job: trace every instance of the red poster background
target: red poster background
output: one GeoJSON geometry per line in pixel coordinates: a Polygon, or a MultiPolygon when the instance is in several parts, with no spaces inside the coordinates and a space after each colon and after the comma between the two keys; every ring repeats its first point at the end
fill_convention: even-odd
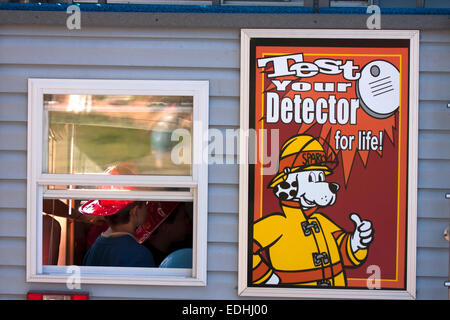
{"type": "MultiPolygon", "coordinates": [[[[299,133],[305,133],[318,137],[322,130],[329,133],[329,143],[334,148],[334,130],[341,130],[343,134],[349,134],[355,130],[372,130],[375,134],[383,130],[383,151],[337,152],[339,163],[333,174],[327,177],[327,182],[337,182],[340,186],[335,205],[319,209],[346,231],[353,231],[354,225],[348,216],[354,211],[363,218],[372,221],[374,231],[374,239],[370,247],[368,257],[364,264],[356,269],[346,269],[349,287],[367,288],[367,278],[375,278],[368,267],[374,265],[379,267],[381,288],[405,289],[406,269],[405,271],[407,197],[408,91],[408,48],[325,47],[263,46],[256,46],[256,59],[273,56],[303,53],[305,62],[311,62],[319,58],[337,59],[345,61],[351,58],[360,69],[369,62],[380,59],[390,62],[400,71],[400,106],[395,115],[383,120],[375,119],[367,115],[361,107],[357,109],[357,126],[343,125],[332,125],[328,128],[314,123],[309,126],[295,123],[285,124],[280,121],[272,124],[266,123],[264,119],[265,105],[265,91],[271,91],[280,93],[280,101],[284,93],[292,98],[294,94],[301,94],[302,98],[310,97],[315,101],[320,97],[327,99],[331,93],[338,98],[358,98],[355,90],[357,81],[352,81],[352,85],[347,92],[317,92],[313,90],[305,92],[277,92],[267,75],[274,70],[270,62],[265,68],[258,68],[255,60],[255,72],[254,76],[255,100],[254,123],[249,125],[255,129],[259,140],[260,129],[268,129],[267,141],[256,146],[256,155],[273,152],[262,149],[271,147],[270,129],[279,129],[279,139],[277,155],[271,159],[278,159],[279,149],[287,139],[299,133]]],[[[271,166],[261,164],[267,160],[258,158],[254,168],[254,180],[249,182],[253,189],[253,221],[270,214],[281,211],[279,202],[268,185],[275,174],[262,174],[262,168],[271,166]]],[[[310,78],[301,78],[302,82],[350,82],[343,78],[342,74],[334,75],[319,74],[310,78]]],[[[278,79],[300,81],[294,75],[278,79]]]]}

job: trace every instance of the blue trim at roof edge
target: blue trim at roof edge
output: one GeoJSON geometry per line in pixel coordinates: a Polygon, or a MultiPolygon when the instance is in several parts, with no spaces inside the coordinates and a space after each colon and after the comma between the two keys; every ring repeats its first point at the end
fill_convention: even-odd
{"type": "MultiPolygon", "coordinates": [[[[146,4],[77,4],[81,11],[92,12],[142,12],[165,13],[215,13],[238,14],[310,14],[314,13],[313,8],[305,7],[277,6],[225,6],[203,5],[168,5],[146,4]]],[[[0,10],[48,11],[65,11],[70,4],[42,3],[0,3],[0,10]]],[[[450,15],[450,9],[440,8],[381,8],[381,14],[412,15],[450,15]]],[[[319,8],[318,14],[367,14],[365,7],[353,8],[319,8]]]]}

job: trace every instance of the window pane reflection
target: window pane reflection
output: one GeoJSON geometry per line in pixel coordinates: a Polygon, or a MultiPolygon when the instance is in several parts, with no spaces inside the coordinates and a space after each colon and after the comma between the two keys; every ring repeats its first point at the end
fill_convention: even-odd
{"type": "MultiPolygon", "coordinates": [[[[44,135],[48,140],[47,149],[44,155],[44,173],[99,173],[120,174],[191,175],[191,160],[172,160],[172,151],[177,144],[183,144],[184,150],[191,155],[190,135],[183,136],[175,141],[171,140],[173,130],[184,128],[185,132],[192,133],[193,96],[150,96],[128,95],[55,95],[45,94],[44,99],[46,122],[44,135]],[[188,141],[182,141],[187,136],[188,141]]],[[[177,153],[185,159],[186,155],[177,153]]]]}

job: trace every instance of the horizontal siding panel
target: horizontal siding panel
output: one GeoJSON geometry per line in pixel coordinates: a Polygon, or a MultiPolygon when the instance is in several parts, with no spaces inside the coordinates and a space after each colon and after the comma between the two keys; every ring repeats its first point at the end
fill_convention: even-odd
{"type": "Polygon", "coordinates": [[[0,238],[0,265],[5,266],[25,266],[26,258],[26,246],[24,238],[0,238]]]}
{"type": "Polygon", "coordinates": [[[0,70],[0,92],[13,93],[27,93],[27,78],[33,78],[80,79],[122,79],[145,80],[210,80],[210,96],[229,97],[239,97],[239,69],[203,69],[181,68],[162,68],[128,67],[124,66],[110,67],[86,66],[53,66],[50,68],[44,66],[28,65],[10,66],[3,66],[0,70]]]}
{"type": "Polygon", "coordinates": [[[417,270],[416,272],[418,277],[444,277],[448,276],[449,268],[449,256],[448,247],[446,248],[438,248],[440,249],[432,248],[419,248],[417,251],[417,261],[422,262],[417,264],[417,270]]]}
{"type": "MultiPolygon", "coordinates": [[[[209,104],[210,113],[209,122],[210,125],[230,126],[239,127],[239,97],[210,97],[209,104]]],[[[15,93],[11,94],[7,93],[0,93],[0,121],[14,121],[18,122],[23,121],[27,121],[27,93],[15,93]]]]}
{"type": "Polygon", "coordinates": [[[211,97],[209,102],[210,106],[209,121],[210,125],[235,126],[239,126],[240,112],[239,97],[211,97]]]}
{"type": "Polygon", "coordinates": [[[208,262],[207,269],[213,271],[232,271],[237,272],[238,247],[237,243],[208,243],[208,262]]]}
{"type": "MultiPolygon", "coordinates": [[[[213,184],[209,184],[208,189],[208,211],[216,213],[238,213],[238,185],[213,184]]],[[[0,208],[26,208],[26,180],[0,180],[0,208]]]]}
{"type": "Polygon", "coordinates": [[[430,42],[439,43],[450,43],[450,30],[426,30],[420,32],[420,42],[421,44],[430,42]]]}
{"type": "MultiPolygon", "coordinates": [[[[419,109],[419,130],[450,130],[450,114],[448,110],[446,101],[421,101],[419,109]]],[[[210,115],[209,124],[214,125],[238,127],[240,125],[239,118],[239,112],[240,108],[239,103],[239,97],[216,97],[212,96],[209,101],[210,107],[210,115]]],[[[25,92],[12,94],[4,92],[0,94],[0,121],[27,121],[27,97],[25,92]]]]}
{"type": "Polygon", "coordinates": [[[238,126],[234,127],[230,126],[210,125],[208,133],[208,154],[210,155],[209,164],[233,164],[237,163],[237,159],[233,159],[233,157],[237,156],[240,131],[238,126]],[[223,158],[222,156],[227,156],[228,159],[223,158]]]}
{"type": "MultiPolygon", "coordinates": [[[[208,272],[208,285],[205,287],[177,287],[175,291],[172,287],[130,286],[115,286],[85,285],[81,284],[81,291],[88,291],[91,299],[170,299],[237,299],[237,272],[208,272]]],[[[22,295],[30,290],[67,291],[66,284],[25,283],[25,268],[21,267],[0,267],[0,295],[22,295]]],[[[419,276],[417,280],[417,299],[448,299],[448,290],[442,285],[447,278],[445,277],[433,277],[419,276]]]]}
{"type": "MultiPolygon", "coordinates": [[[[91,299],[192,299],[196,300],[213,299],[237,299],[237,273],[233,272],[207,272],[207,287],[184,287],[162,286],[130,286],[122,285],[118,286],[110,285],[93,285],[81,284],[80,291],[88,291],[91,299]]],[[[47,291],[68,291],[67,287],[65,283],[57,284],[35,283],[29,283],[25,282],[25,267],[2,267],[0,270],[0,295],[20,295],[32,290],[47,291]]]]}
{"type": "MultiPolygon", "coordinates": [[[[417,214],[419,218],[425,218],[448,219],[450,207],[450,200],[445,199],[445,195],[448,190],[418,189],[418,212],[417,214]]],[[[220,185],[210,184],[208,188],[208,213],[227,213],[238,214],[239,206],[239,190],[238,185],[220,185]]],[[[23,183],[23,192],[25,198],[25,183],[23,183]]],[[[14,208],[25,208],[25,204],[22,206],[12,207],[14,208]]],[[[0,191],[3,183],[0,180],[0,191]]],[[[16,184],[22,184],[19,180],[16,184]]]]}
{"type": "MultiPolygon", "coordinates": [[[[450,161],[444,160],[419,160],[418,181],[418,187],[422,188],[441,189],[450,188],[450,161]]],[[[210,176],[209,179],[210,183],[221,184],[239,184],[239,166],[236,164],[213,164],[209,166],[209,172],[210,176]]]]}
{"type": "Polygon", "coordinates": [[[0,151],[0,179],[26,179],[26,169],[27,171],[26,162],[27,158],[26,152],[22,151],[0,151]]]}
{"type": "MultiPolygon", "coordinates": [[[[208,243],[208,271],[237,271],[237,243],[208,243]]],[[[16,238],[0,237],[0,265],[5,266],[25,266],[26,250],[25,238],[16,238]]]]}
{"type": "MultiPolygon", "coordinates": [[[[419,132],[419,159],[450,159],[450,132],[435,132],[428,130],[419,132]]],[[[11,123],[3,121],[0,124],[0,133],[2,133],[2,138],[0,142],[0,150],[26,150],[26,124],[24,123],[13,122],[11,123]]],[[[211,134],[222,138],[221,144],[214,144],[213,139],[210,142],[211,147],[222,147],[224,152],[230,150],[226,150],[227,136],[227,129],[219,129],[221,132],[217,132],[211,131],[211,134]]],[[[234,151],[237,149],[237,138],[232,137],[234,140],[229,140],[230,146],[234,143],[234,151]]],[[[15,120],[23,120],[24,115],[15,116],[15,120]]],[[[237,128],[238,127],[228,128],[232,133],[236,132],[237,128]]],[[[219,125],[219,121],[215,121],[215,124],[211,123],[212,127],[219,125]]],[[[221,155],[220,150],[213,150],[221,155]]],[[[233,124],[234,120],[230,120],[230,124],[233,124]]],[[[214,107],[214,101],[211,101],[211,102],[214,107]]],[[[0,121],[4,119],[0,117],[0,121]]],[[[237,153],[233,152],[232,155],[237,153]]],[[[445,119],[447,117],[441,117],[445,119]]]]}
{"type": "MultiPolygon", "coordinates": [[[[417,246],[421,248],[432,248],[449,249],[449,243],[443,238],[444,231],[449,225],[449,219],[424,219],[418,218],[418,229],[421,232],[417,234],[417,246]]],[[[449,202],[449,209],[450,207],[450,200],[449,202]]],[[[448,257],[448,251],[447,253],[447,259],[448,257]]]]}
{"type": "Polygon", "coordinates": [[[69,38],[71,39],[41,37],[37,36],[31,37],[15,37],[3,36],[0,40],[1,47],[0,64],[18,64],[108,66],[118,65],[123,66],[165,67],[224,68],[239,68],[239,41],[231,40],[215,40],[211,39],[207,41],[200,39],[177,40],[163,39],[147,39],[125,38],[118,39],[112,38],[69,38]],[[37,52],[45,52],[45,54],[34,54],[37,52]]]}
{"type": "Polygon", "coordinates": [[[418,149],[419,159],[427,159],[446,160],[450,160],[450,131],[448,132],[419,131],[419,138],[418,149]]]}
{"type": "MultiPolygon", "coordinates": [[[[419,134],[419,159],[438,159],[446,160],[450,159],[450,132],[421,131],[419,134]]],[[[238,139],[237,136],[238,132],[237,128],[216,128],[213,124],[209,129],[216,129],[210,131],[211,139],[209,140],[210,154],[221,155],[227,154],[232,156],[237,154],[238,139]]],[[[26,123],[14,122],[0,122],[0,134],[2,138],[0,141],[0,150],[26,151],[27,129],[26,123]]],[[[210,163],[218,165],[222,164],[226,167],[219,170],[227,170],[226,166],[232,164],[236,164],[238,160],[226,159],[222,157],[215,157],[214,159],[210,159],[210,163]]],[[[20,157],[18,152],[13,155],[9,155],[9,157],[20,157]]],[[[6,160],[7,155],[5,153],[0,160],[6,160]]],[[[0,179],[2,177],[0,169],[0,179]]]]}
{"type": "MultiPolygon", "coordinates": [[[[238,185],[213,184],[209,184],[208,189],[208,211],[215,213],[238,213],[239,203],[239,189],[238,185]]],[[[438,190],[428,189],[418,189],[418,216],[423,218],[427,217],[434,218],[448,218],[449,202],[445,198],[445,194],[449,190],[442,189],[438,190]]],[[[26,208],[26,180],[0,180],[0,207],[7,208],[26,208]]]]}
{"type": "MultiPolygon", "coordinates": [[[[208,242],[214,246],[217,243],[227,243],[236,244],[238,241],[238,219],[237,215],[221,214],[209,214],[208,221],[208,242]]],[[[418,224],[418,230],[421,230],[417,237],[417,244],[419,248],[439,248],[448,249],[448,242],[443,239],[443,231],[448,225],[448,220],[442,219],[419,219],[418,224]]],[[[20,237],[25,238],[26,234],[25,226],[26,226],[25,210],[19,209],[0,209],[0,237],[20,237]]]]}
{"type": "Polygon", "coordinates": [[[184,287],[156,286],[108,286],[82,285],[81,289],[89,291],[91,299],[119,299],[123,298],[128,299],[192,299],[196,300],[213,299],[237,299],[237,274],[229,272],[208,272],[207,287],[184,287]]]}
{"type": "MultiPolygon", "coordinates": [[[[237,271],[237,243],[210,243],[208,245],[208,270],[217,271],[237,271]]],[[[25,266],[25,257],[26,247],[25,238],[0,237],[0,265],[5,266],[25,266]]]]}
{"type": "Polygon", "coordinates": [[[424,299],[425,300],[449,300],[449,289],[444,286],[444,281],[448,281],[448,277],[441,278],[427,277],[418,277],[416,284],[417,289],[417,293],[416,297],[420,300],[424,299]]]}
{"type": "MultiPolygon", "coordinates": [[[[238,184],[238,161],[236,157],[221,153],[213,156],[209,155],[209,182],[219,184],[238,184]]],[[[0,151],[0,179],[27,179],[26,169],[27,171],[27,154],[25,150],[21,151],[0,151]]],[[[223,149],[215,151],[226,151],[225,147],[223,149]]]]}
{"type": "MultiPolygon", "coordinates": [[[[213,256],[212,260],[214,260],[215,255],[219,254],[220,256],[225,251],[229,253],[232,251],[238,240],[237,234],[238,224],[238,219],[236,215],[218,214],[209,214],[208,219],[208,242],[209,250],[213,256]]],[[[26,214],[25,209],[0,209],[0,241],[4,241],[7,243],[10,239],[8,238],[23,238],[21,239],[12,239],[15,241],[20,241],[25,239],[26,235],[26,214]]],[[[220,265],[217,265],[220,271],[220,265]]],[[[26,245],[23,243],[19,246],[26,245]]]]}
{"type": "Polygon", "coordinates": [[[147,286],[134,286],[130,287],[124,286],[84,286],[84,289],[89,291],[93,299],[105,299],[103,298],[114,299],[118,298],[133,299],[192,299],[196,300],[213,299],[237,299],[237,274],[229,272],[208,272],[207,287],[177,287],[157,286],[153,287],[147,286]]]}
{"type": "Polygon", "coordinates": [[[231,214],[218,214],[210,213],[208,216],[208,242],[229,243],[238,243],[238,216],[231,214]]]}
{"type": "Polygon", "coordinates": [[[418,166],[418,188],[426,188],[443,189],[450,188],[450,161],[444,160],[420,160],[418,166]]]}
{"type": "MultiPolygon", "coordinates": [[[[210,213],[208,216],[208,242],[237,242],[238,240],[237,234],[238,230],[238,218],[236,214],[210,213]]],[[[5,209],[0,208],[0,237],[26,237],[26,209],[17,209],[13,208],[5,209]]]]}
{"type": "MultiPolygon", "coordinates": [[[[209,214],[208,259],[208,270],[217,271],[237,271],[237,217],[222,215],[213,215],[209,214]]],[[[0,264],[5,265],[21,265],[24,263],[25,241],[25,228],[23,214],[17,214],[17,212],[10,212],[6,215],[3,211],[0,221],[3,225],[7,224],[8,228],[0,228],[0,234],[3,238],[0,239],[0,264]],[[11,238],[9,237],[22,237],[21,239],[11,238]]],[[[445,266],[446,262],[448,266],[448,244],[442,237],[443,230],[448,226],[448,221],[443,221],[423,220],[419,220],[418,227],[422,232],[418,234],[418,251],[420,255],[419,260],[426,255],[426,261],[430,262],[435,261],[436,265],[439,259],[444,271],[449,269],[445,266]]],[[[436,268],[432,266],[432,272],[437,272],[436,268]]],[[[424,271],[421,275],[431,275],[424,271]]],[[[430,268],[425,264],[422,268],[430,268]]]]}
{"type": "Polygon", "coordinates": [[[27,134],[27,127],[26,123],[8,122],[0,122],[0,150],[26,150],[27,134]]]}
{"type": "Polygon", "coordinates": [[[210,184],[208,190],[208,212],[221,213],[238,213],[239,203],[239,190],[238,185],[220,185],[210,184]]]}
{"type": "Polygon", "coordinates": [[[447,106],[448,101],[421,101],[419,104],[419,130],[450,130],[450,114],[449,110],[447,106]]]}
{"type": "Polygon", "coordinates": [[[2,93],[0,96],[0,121],[27,121],[27,94],[10,94],[2,93]]]}
{"type": "Polygon", "coordinates": [[[29,289],[29,287],[25,281],[26,276],[25,273],[25,268],[23,265],[22,267],[18,266],[14,267],[10,266],[0,266],[0,294],[9,294],[7,295],[15,294],[17,295],[26,293],[29,289]]]}
{"type": "MultiPolygon", "coordinates": [[[[446,101],[421,101],[419,107],[419,130],[450,130],[450,114],[448,110],[446,101]]],[[[210,125],[218,125],[239,126],[239,97],[216,97],[212,96],[209,101],[210,107],[210,125]]],[[[27,121],[27,97],[26,92],[12,94],[4,92],[0,94],[0,120],[5,121],[27,121]]]]}
{"type": "Polygon", "coordinates": [[[240,35],[240,29],[211,28],[204,29],[190,28],[174,28],[168,27],[160,28],[156,27],[148,28],[121,28],[99,27],[84,27],[74,32],[65,28],[39,25],[35,25],[31,28],[23,25],[2,25],[0,28],[0,35],[5,36],[16,36],[17,38],[33,36],[54,38],[52,37],[63,38],[97,38],[154,39],[210,39],[215,40],[219,39],[226,40],[235,40],[239,41],[240,35]]]}
{"type": "Polygon", "coordinates": [[[450,43],[423,43],[420,47],[419,56],[420,54],[419,67],[420,71],[450,72],[450,43]]]}
{"type": "MultiPolygon", "coordinates": [[[[66,284],[57,284],[35,283],[27,283],[26,281],[25,267],[15,266],[10,266],[4,267],[4,266],[0,268],[0,294],[5,294],[10,295],[12,294],[17,295],[24,294],[31,290],[50,291],[56,291],[65,292],[68,290],[66,284]]],[[[82,289],[84,287],[82,284],[82,289]]]]}
{"type": "Polygon", "coordinates": [[[26,180],[0,180],[0,208],[26,208],[26,180]]]}
{"type": "MultiPolygon", "coordinates": [[[[5,80],[0,83],[0,92],[23,93],[27,92],[27,78],[53,78],[104,79],[143,79],[168,80],[172,79],[183,80],[210,80],[210,94],[214,96],[235,97],[239,96],[239,69],[213,69],[209,70],[182,68],[162,69],[158,68],[132,67],[118,67],[78,66],[74,67],[68,66],[55,66],[51,68],[46,68],[35,66],[26,66],[22,65],[14,67],[10,65],[2,67],[0,71],[0,77],[5,80]]],[[[450,92],[447,88],[447,84],[450,83],[450,73],[438,73],[422,72],[419,78],[419,100],[436,100],[443,101],[450,100],[450,92]]]]}
{"type": "MultiPolygon", "coordinates": [[[[221,184],[239,184],[239,168],[238,164],[212,164],[208,166],[208,179],[210,183],[221,184]]],[[[222,160],[222,156],[218,161],[226,161],[226,159],[222,160]]]]}
{"type": "MultiPolygon", "coordinates": [[[[65,28],[41,25],[33,25],[33,27],[22,25],[2,25],[0,28],[0,35],[18,36],[35,36],[64,37],[75,38],[80,37],[85,38],[94,37],[117,38],[147,38],[158,39],[158,38],[167,39],[235,39],[239,40],[240,34],[240,29],[210,28],[174,28],[168,27],[160,28],[156,27],[148,28],[142,28],[138,27],[128,28],[94,27],[91,26],[83,28],[74,32],[65,28]]],[[[420,44],[423,45],[427,43],[450,43],[450,30],[424,30],[420,32],[420,44]]]]}
{"type": "Polygon", "coordinates": [[[445,199],[445,194],[450,191],[447,189],[436,190],[430,189],[418,189],[418,209],[417,216],[420,218],[429,218],[444,219],[448,219],[450,215],[450,199],[445,199]]]}
{"type": "Polygon", "coordinates": [[[18,294],[14,295],[10,294],[0,294],[0,300],[25,300],[27,299],[27,295],[24,293],[22,294],[18,294]]]}
{"type": "Polygon", "coordinates": [[[450,90],[448,90],[448,85],[450,82],[450,73],[423,72],[421,72],[419,76],[419,100],[436,100],[443,101],[450,100],[450,90]]]}
{"type": "Polygon", "coordinates": [[[4,209],[0,208],[0,237],[21,237],[26,238],[26,209],[4,209]]]}

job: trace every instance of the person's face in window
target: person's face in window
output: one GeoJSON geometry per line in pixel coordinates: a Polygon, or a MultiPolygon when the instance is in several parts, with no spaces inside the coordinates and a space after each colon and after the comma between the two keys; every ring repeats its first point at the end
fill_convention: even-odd
{"type": "Polygon", "coordinates": [[[177,210],[175,219],[171,227],[175,235],[173,235],[177,238],[173,240],[176,241],[181,241],[185,240],[186,236],[190,234],[192,231],[192,224],[190,218],[185,209],[182,205],[177,210]]]}

